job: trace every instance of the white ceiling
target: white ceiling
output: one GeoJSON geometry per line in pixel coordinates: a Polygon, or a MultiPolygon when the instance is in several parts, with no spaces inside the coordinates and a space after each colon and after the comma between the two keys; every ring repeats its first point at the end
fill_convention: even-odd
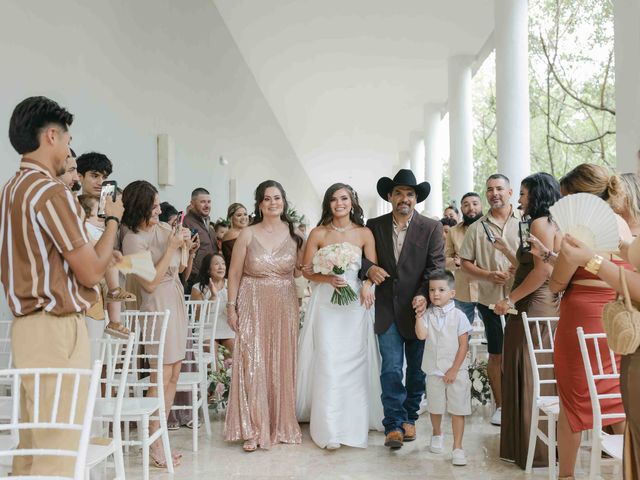
{"type": "Polygon", "coordinates": [[[375,197],[375,183],[380,176],[391,174],[391,169],[398,161],[399,152],[408,150],[410,131],[423,128],[423,104],[429,101],[445,105],[447,98],[447,58],[453,55],[477,55],[493,31],[493,0],[213,0],[286,135],[320,195],[334,181],[346,181],[354,186],[364,201],[372,202],[375,197]]]}

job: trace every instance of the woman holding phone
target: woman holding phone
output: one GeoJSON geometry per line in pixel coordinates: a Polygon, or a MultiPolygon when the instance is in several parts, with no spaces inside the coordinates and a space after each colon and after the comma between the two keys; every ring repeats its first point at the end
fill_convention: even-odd
{"type": "MultiPolygon", "coordinates": [[[[526,469],[533,397],[533,383],[521,312],[526,312],[529,317],[545,317],[558,315],[559,301],[558,296],[549,290],[549,280],[553,267],[542,259],[533,256],[530,251],[529,230],[550,250],[556,251],[560,248],[561,235],[549,212],[549,208],[561,197],[559,183],[554,177],[546,173],[537,173],[527,177],[521,182],[519,202],[524,220],[520,224],[520,246],[515,255],[518,262],[513,287],[509,295],[495,304],[495,314],[504,315],[514,307],[518,313],[507,316],[504,334],[502,391],[503,402],[500,444],[500,457],[515,462],[520,468],[526,469]]],[[[534,454],[533,467],[547,466],[547,447],[538,439],[534,454]]],[[[493,245],[502,251],[506,249],[500,239],[493,245]]],[[[545,391],[546,385],[542,385],[542,395],[555,395],[555,391],[545,391]]],[[[548,340],[549,332],[541,331],[542,336],[548,340]]]]}
{"type": "MultiPolygon", "coordinates": [[[[186,350],[187,332],[187,320],[182,285],[177,275],[187,267],[181,260],[181,247],[192,247],[189,230],[177,225],[175,229],[159,221],[160,203],[158,192],[154,186],[142,179],[128,184],[123,193],[124,214],[121,222],[129,229],[123,240],[122,250],[125,255],[146,251],[150,251],[156,270],[156,276],[151,282],[136,276],[141,288],[139,311],[156,312],[168,309],[171,313],[167,330],[164,353],[164,392],[157,392],[156,386],[149,388],[148,396],[164,394],[166,412],[170,413],[174,400],[177,382],[186,350]]],[[[167,463],[159,438],[150,448],[150,463],[159,468],[165,468],[167,463]]],[[[149,427],[150,435],[159,428],[159,421],[151,421],[149,427]]],[[[179,466],[181,455],[175,453],[172,459],[174,466],[179,466]]],[[[189,255],[188,263],[192,262],[193,256],[189,255]]]]}

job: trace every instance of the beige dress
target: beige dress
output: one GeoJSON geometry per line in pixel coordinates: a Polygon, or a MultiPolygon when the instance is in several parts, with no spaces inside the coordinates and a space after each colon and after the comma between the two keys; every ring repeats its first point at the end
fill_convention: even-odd
{"type": "Polygon", "coordinates": [[[233,355],[233,371],[224,433],[226,441],[247,440],[254,439],[261,448],[268,448],[275,443],[301,443],[301,433],[296,417],[295,409],[297,341],[299,318],[298,304],[293,274],[297,256],[296,242],[289,236],[272,252],[268,252],[254,235],[248,246],[237,299],[238,311],[238,328],[233,355]]]}
{"type": "MultiPolygon", "coordinates": [[[[140,287],[138,300],[140,311],[151,312],[169,310],[170,314],[166,337],[164,355],[164,364],[172,364],[185,358],[187,334],[187,319],[183,288],[178,276],[180,265],[181,252],[177,250],[170,262],[169,268],[153,293],[149,293],[140,287]]],[[[172,230],[167,224],[161,223],[146,231],[139,230],[136,234],[129,230],[124,237],[122,245],[122,253],[126,255],[148,250],[151,254],[154,264],[158,263],[165,254],[172,230]]],[[[159,336],[158,328],[155,335],[159,336]]],[[[152,355],[158,353],[149,351],[152,355]]]]}

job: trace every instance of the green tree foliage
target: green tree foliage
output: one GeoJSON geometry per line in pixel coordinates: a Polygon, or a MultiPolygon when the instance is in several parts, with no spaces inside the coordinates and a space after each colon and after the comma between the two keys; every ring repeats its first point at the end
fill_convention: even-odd
{"type": "MultiPolygon", "coordinates": [[[[611,0],[530,0],[529,5],[529,62],[531,137],[531,171],[547,171],[558,178],[580,163],[587,162],[602,164],[611,167],[615,167],[615,123],[613,33],[613,6],[611,0]]],[[[474,78],[473,94],[475,187],[482,192],[485,178],[497,169],[495,106],[495,57],[491,54],[474,78]]]]}

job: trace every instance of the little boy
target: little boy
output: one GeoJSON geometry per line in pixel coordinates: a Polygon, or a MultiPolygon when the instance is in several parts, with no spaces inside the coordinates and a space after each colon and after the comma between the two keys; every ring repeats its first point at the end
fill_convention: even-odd
{"type": "MultiPolygon", "coordinates": [[[[99,203],[99,199],[89,195],[82,194],[78,196],[78,200],[85,213],[85,219],[87,230],[94,243],[98,241],[102,235],[104,229],[104,225],[101,219],[97,216],[99,203]]],[[[108,289],[109,284],[114,285],[119,289],[119,273],[115,268],[109,267],[105,274],[105,278],[100,284],[101,293],[99,301],[90,308],[87,312],[87,316],[94,320],[100,321],[104,320],[105,298],[107,302],[113,302],[106,293],[108,289]]],[[[112,308],[109,312],[110,316],[109,321],[104,329],[107,334],[120,338],[128,338],[129,331],[120,321],[120,308],[114,309],[112,308]]],[[[103,326],[102,322],[98,323],[91,321],[87,325],[91,338],[100,338],[102,332],[96,333],[96,326],[103,326]]],[[[125,294],[129,293],[122,290],[125,294]]]]}
{"type": "Polygon", "coordinates": [[[453,465],[460,466],[466,465],[467,461],[462,446],[462,440],[464,429],[464,415],[471,415],[470,394],[471,384],[468,372],[468,333],[472,328],[465,314],[455,307],[453,299],[455,295],[455,282],[453,274],[449,271],[436,271],[429,276],[429,293],[430,305],[424,315],[416,318],[415,330],[418,339],[426,339],[422,368],[427,375],[426,396],[428,400],[427,405],[433,429],[430,445],[430,452],[443,453],[443,437],[441,429],[442,416],[445,412],[445,406],[452,419],[452,427],[454,439],[452,461],[453,465]]]}

